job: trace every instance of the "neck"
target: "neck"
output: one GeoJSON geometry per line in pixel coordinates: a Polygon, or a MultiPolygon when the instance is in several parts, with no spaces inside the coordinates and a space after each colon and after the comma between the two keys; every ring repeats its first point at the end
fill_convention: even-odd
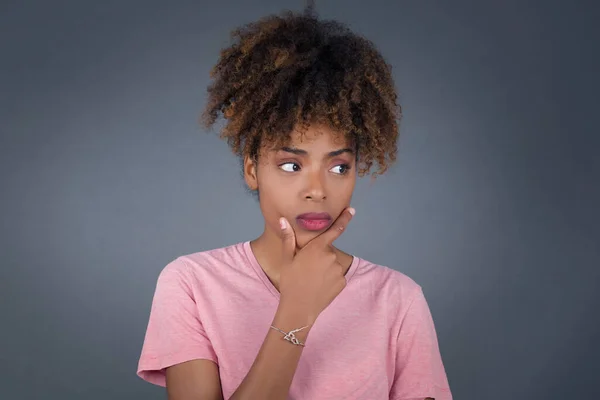
{"type": "Polygon", "coordinates": [[[265,225],[263,233],[257,238],[251,241],[250,244],[253,252],[259,264],[274,285],[278,288],[279,278],[282,265],[282,246],[280,237],[265,225]]]}

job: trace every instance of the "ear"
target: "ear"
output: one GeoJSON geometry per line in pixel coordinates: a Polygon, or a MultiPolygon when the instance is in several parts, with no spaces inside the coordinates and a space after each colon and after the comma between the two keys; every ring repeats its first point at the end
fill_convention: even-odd
{"type": "Polygon", "coordinates": [[[243,168],[244,170],[244,178],[250,190],[254,191],[258,189],[257,166],[257,162],[249,156],[247,154],[244,158],[243,168]]]}

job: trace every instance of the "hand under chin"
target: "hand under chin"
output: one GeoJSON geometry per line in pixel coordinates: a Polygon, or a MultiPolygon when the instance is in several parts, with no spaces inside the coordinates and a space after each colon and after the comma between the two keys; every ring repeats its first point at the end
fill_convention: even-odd
{"type": "Polygon", "coordinates": [[[300,250],[305,246],[312,240],[318,236],[320,232],[305,232],[301,234],[296,233],[296,251],[300,250]]]}

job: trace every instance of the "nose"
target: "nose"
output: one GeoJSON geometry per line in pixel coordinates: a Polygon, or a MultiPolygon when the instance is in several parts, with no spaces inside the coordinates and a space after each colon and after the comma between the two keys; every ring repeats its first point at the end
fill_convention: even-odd
{"type": "Polygon", "coordinates": [[[324,177],[321,171],[316,171],[308,173],[308,178],[307,187],[304,195],[305,199],[309,200],[318,201],[322,201],[326,199],[325,188],[324,181],[323,183],[324,177]]]}

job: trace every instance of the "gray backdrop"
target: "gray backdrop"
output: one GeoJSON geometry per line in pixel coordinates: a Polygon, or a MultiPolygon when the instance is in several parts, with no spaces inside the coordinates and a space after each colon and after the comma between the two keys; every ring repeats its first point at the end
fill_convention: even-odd
{"type": "MultiPolygon", "coordinates": [[[[423,286],[436,323],[442,353],[455,399],[469,400],[598,398],[598,292],[600,257],[600,179],[598,127],[598,7],[590,1],[445,1],[325,0],[316,2],[322,16],[340,19],[376,42],[392,64],[404,107],[399,163],[373,185],[363,178],[354,197],[357,216],[338,244],[356,255],[403,271],[423,286]]],[[[0,7],[0,117],[1,139],[0,399],[165,399],[164,390],[141,381],[135,373],[158,271],[176,256],[252,239],[260,233],[263,223],[256,203],[243,189],[236,160],[216,135],[201,131],[196,121],[204,103],[209,70],[233,27],[272,12],[304,6],[302,0],[142,1],[2,1],[0,7]]]]}

